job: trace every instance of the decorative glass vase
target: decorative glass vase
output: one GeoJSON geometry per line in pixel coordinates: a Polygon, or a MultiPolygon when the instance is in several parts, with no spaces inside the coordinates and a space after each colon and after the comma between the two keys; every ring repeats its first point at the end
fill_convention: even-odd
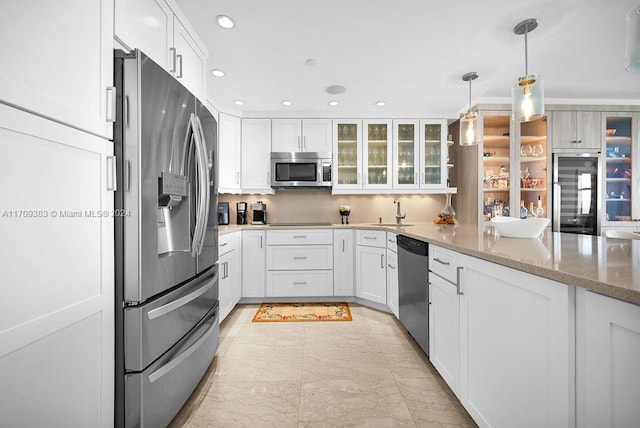
{"type": "Polygon", "coordinates": [[[436,224],[457,224],[456,215],[451,203],[452,194],[447,192],[446,196],[447,198],[445,206],[439,214],[435,221],[436,224]]]}

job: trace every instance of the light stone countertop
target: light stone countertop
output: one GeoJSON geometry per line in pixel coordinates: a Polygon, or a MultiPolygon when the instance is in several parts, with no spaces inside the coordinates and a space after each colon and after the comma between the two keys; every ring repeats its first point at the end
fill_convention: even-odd
{"type": "MultiPolygon", "coordinates": [[[[547,228],[540,238],[530,239],[507,238],[498,236],[490,225],[485,227],[465,224],[453,225],[436,225],[432,223],[414,223],[408,226],[374,226],[370,224],[359,224],[323,226],[318,227],[384,230],[407,236],[488,261],[567,284],[584,288],[597,293],[635,304],[640,306],[640,240],[627,240],[554,232],[547,228]]],[[[238,230],[261,230],[278,229],[270,225],[231,225],[218,227],[221,234],[238,230]]],[[[288,225],[287,229],[297,228],[288,225]]],[[[307,229],[315,227],[303,226],[307,229]]]]}

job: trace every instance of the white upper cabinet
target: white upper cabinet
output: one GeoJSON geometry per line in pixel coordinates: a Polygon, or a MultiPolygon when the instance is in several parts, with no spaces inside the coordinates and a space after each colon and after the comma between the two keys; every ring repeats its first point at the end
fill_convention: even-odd
{"type": "Polygon", "coordinates": [[[332,168],[333,190],[344,189],[362,189],[362,159],[361,155],[362,147],[362,120],[356,119],[342,119],[333,121],[333,159],[332,168]]]}
{"type": "Polygon", "coordinates": [[[241,119],[224,113],[220,113],[218,123],[219,127],[218,142],[219,193],[232,193],[240,191],[241,165],[241,119]]]}
{"type": "Polygon", "coordinates": [[[206,90],[206,68],[208,52],[196,34],[192,31],[175,3],[162,0],[116,0],[115,9],[115,38],[124,46],[130,49],[140,49],[154,61],[166,69],[190,91],[200,99],[204,101],[206,90]]]}
{"type": "Polygon", "coordinates": [[[206,95],[205,86],[205,72],[207,61],[207,57],[181,22],[174,16],[174,35],[173,52],[175,55],[173,62],[173,75],[192,93],[202,100],[204,100],[206,95]]]}
{"type": "Polygon", "coordinates": [[[363,120],[363,152],[362,156],[364,173],[363,186],[366,189],[387,189],[391,188],[392,178],[392,155],[391,132],[392,124],[391,120],[363,120]]]}
{"type": "Polygon", "coordinates": [[[419,167],[418,162],[420,158],[420,151],[419,134],[420,126],[418,120],[405,120],[393,120],[393,188],[400,189],[415,189],[419,188],[419,167]]]}
{"type": "Polygon", "coordinates": [[[0,18],[0,35],[4,43],[0,44],[0,55],[5,59],[0,70],[0,100],[26,110],[42,115],[107,138],[111,138],[113,126],[109,121],[115,117],[114,91],[108,88],[113,87],[113,0],[62,0],[55,2],[2,2],[0,18]]]}
{"type": "Polygon", "coordinates": [[[448,170],[448,149],[446,137],[447,126],[446,125],[446,120],[420,120],[420,156],[419,160],[420,172],[420,188],[425,189],[447,188],[448,170]]]}
{"type": "Polygon", "coordinates": [[[169,71],[172,65],[173,58],[168,48],[173,46],[173,36],[174,14],[170,7],[162,0],[115,0],[115,38],[122,44],[131,48],[138,48],[157,63],[169,71]]]}
{"type": "Polygon", "coordinates": [[[242,145],[241,186],[242,190],[249,192],[272,193],[270,177],[271,128],[271,119],[242,119],[242,145]]]}
{"type": "Polygon", "coordinates": [[[331,152],[332,140],[331,120],[327,119],[272,119],[272,151],[277,152],[331,152]]]}

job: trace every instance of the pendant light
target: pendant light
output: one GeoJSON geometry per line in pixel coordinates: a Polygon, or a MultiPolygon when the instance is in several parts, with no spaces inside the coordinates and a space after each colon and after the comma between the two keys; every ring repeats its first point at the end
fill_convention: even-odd
{"type": "Polygon", "coordinates": [[[462,76],[462,80],[469,83],[469,107],[467,112],[460,117],[460,146],[471,146],[479,144],[481,140],[481,130],[478,125],[477,113],[471,111],[471,82],[479,77],[478,72],[469,72],[462,76]]]}
{"type": "Polygon", "coordinates": [[[514,27],[514,34],[520,35],[524,34],[525,44],[525,75],[518,78],[512,87],[512,119],[517,122],[527,122],[541,118],[544,114],[544,91],[542,79],[540,75],[529,74],[528,69],[528,53],[527,34],[537,28],[538,24],[536,19],[528,19],[521,22],[514,27]]]}
{"type": "Polygon", "coordinates": [[[640,72],[640,3],[627,13],[626,18],[626,59],[625,70],[632,72],[640,72]]]}

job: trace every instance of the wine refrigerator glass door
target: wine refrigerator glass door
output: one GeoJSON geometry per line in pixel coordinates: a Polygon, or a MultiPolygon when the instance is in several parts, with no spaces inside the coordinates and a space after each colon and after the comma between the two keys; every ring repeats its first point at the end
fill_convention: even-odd
{"type": "Polygon", "coordinates": [[[599,235],[600,223],[600,204],[598,180],[599,162],[599,154],[554,154],[553,215],[553,231],[593,235],[599,235]]]}

